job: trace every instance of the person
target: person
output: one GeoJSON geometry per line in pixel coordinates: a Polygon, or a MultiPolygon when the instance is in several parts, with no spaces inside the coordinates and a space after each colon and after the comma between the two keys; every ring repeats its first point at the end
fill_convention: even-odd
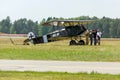
{"type": "Polygon", "coordinates": [[[101,35],[102,37],[102,33],[98,28],[97,33],[97,37],[98,45],[100,45],[101,35]]]}
{"type": "Polygon", "coordinates": [[[91,29],[89,32],[90,44],[91,46],[93,43],[93,34],[91,29]]]}
{"type": "Polygon", "coordinates": [[[89,31],[87,30],[85,34],[86,36],[86,45],[90,44],[89,43],[89,31]]]}
{"type": "Polygon", "coordinates": [[[94,44],[96,47],[97,41],[97,30],[95,30],[97,29],[93,30],[93,32],[94,44]]]}

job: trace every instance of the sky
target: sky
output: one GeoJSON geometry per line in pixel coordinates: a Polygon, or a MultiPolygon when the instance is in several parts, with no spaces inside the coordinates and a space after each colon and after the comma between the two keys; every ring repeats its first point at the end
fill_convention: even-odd
{"type": "Polygon", "coordinates": [[[88,16],[92,17],[95,16],[99,18],[102,18],[104,16],[112,18],[120,18],[120,0],[0,0],[0,20],[2,20],[6,18],[8,16],[10,16],[10,18],[12,21],[17,20],[21,18],[25,18],[30,19],[34,21],[40,21],[44,18],[53,17],[58,17],[69,18],[83,16],[88,16]]]}

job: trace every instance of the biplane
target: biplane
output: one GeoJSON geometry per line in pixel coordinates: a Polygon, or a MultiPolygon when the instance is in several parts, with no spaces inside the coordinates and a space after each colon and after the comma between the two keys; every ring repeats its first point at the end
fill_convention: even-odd
{"type": "Polygon", "coordinates": [[[25,45],[29,43],[27,42],[32,42],[34,44],[46,43],[51,42],[57,41],[61,40],[70,39],[69,45],[83,45],[87,44],[85,42],[85,40],[81,39],[81,35],[82,37],[87,30],[87,26],[86,28],[85,25],[93,21],[91,20],[51,20],[53,21],[49,21],[42,24],[44,26],[50,26],[52,27],[54,31],[51,32],[46,34],[47,35],[39,36],[35,37],[34,33],[30,32],[28,35],[28,40],[27,38],[24,42],[25,45]],[[61,28],[56,30],[55,27],[61,27],[61,28]]]}

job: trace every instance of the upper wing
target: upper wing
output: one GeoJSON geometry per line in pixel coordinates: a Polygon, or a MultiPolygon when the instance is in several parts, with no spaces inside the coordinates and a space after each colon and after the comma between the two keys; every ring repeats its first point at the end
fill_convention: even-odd
{"type": "Polygon", "coordinates": [[[65,26],[63,27],[68,26],[73,26],[81,24],[85,25],[83,24],[87,24],[93,21],[94,20],[51,20],[53,21],[49,21],[42,24],[45,26],[65,26]]]}

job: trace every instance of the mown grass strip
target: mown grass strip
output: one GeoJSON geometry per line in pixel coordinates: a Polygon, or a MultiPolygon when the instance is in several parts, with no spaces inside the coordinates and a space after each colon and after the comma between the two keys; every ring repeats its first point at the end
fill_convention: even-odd
{"type": "Polygon", "coordinates": [[[65,73],[55,72],[21,72],[11,71],[13,72],[9,71],[0,71],[0,80],[120,80],[120,75],[115,75],[105,74],[101,74],[95,73],[93,72],[89,74],[87,73],[69,73],[63,72],[65,73]]]}

